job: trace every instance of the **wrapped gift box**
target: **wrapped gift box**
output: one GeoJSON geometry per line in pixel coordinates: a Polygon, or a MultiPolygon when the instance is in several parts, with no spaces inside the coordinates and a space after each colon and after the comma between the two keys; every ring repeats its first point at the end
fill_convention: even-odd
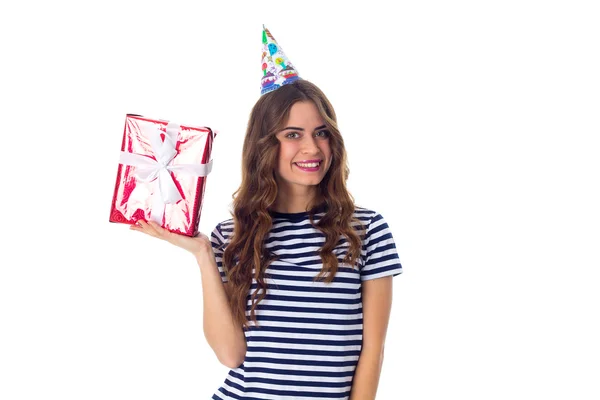
{"type": "Polygon", "coordinates": [[[126,118],[115,188],[110,214],[110,222],[133,224],[141,219],[154,221],[170,231],[189,236],[196,236],[198,229],[207,177],[212,167],[211,152],[215,134],[210,128],[179,125],[168,121],[151,119],[129,113],[126,118]]]}

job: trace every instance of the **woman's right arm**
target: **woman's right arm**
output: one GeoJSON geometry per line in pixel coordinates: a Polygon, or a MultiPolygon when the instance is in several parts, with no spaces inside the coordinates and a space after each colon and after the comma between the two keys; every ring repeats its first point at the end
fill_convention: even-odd
{"type": "Polygon", "coordinates": [[[246,353],[246,340],[242,327],[235,324],[228,300],[226,285],[222,281],[210,239],[200,232],[197,237],[189,237],[171,232],[151,221],[148,222],[141,220],[129,228],[169,242],[190,252],[195,256],[201,271],[203,299],[203,331],[208,343],[221,363],[230,368],[237,368],[242,364],[246,353]]]}
{"type": "MultiPolygon", "coordinates": [[[[221,363],[230,368],[237,368],[242,364],[246,353],[246,340],[242,327],[235,323],[228,300],[227,283],[223,283],[218,269],[212,248],[209,248],[195,255],[199,265],[202,279],[203,307],[203,330],[207,341],[221,363]]],[[[208,246],[211,246],[209,241],[208,246]]]]}

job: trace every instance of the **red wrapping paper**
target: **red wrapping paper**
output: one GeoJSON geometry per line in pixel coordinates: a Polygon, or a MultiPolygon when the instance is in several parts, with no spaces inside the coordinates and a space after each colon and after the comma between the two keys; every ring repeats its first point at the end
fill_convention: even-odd
{"type": "MultiPolygon", "coordinates": [[[[141,219],[150,221],[153,211],[153,196],[161,196],[158,178],[148,182],[143,182],[134,175],[138,167],[119,163],[109,222],[133,224],[141,219]]],[[[198,232],[207,176],[195,176],[184,171],[169,171],[182,199],[173,204],[165,204],[161,225],[169,231],[194,237],[198,232]]],[[[215,135],[209,127],[195,127],[180,125],[175,147],[177,153],[169,165],[188,164],[205,164],[209,162],[215,135]]],[[[167,121],[151,119],[136,115],[127,114],[121,149],[122,152],[135,153],[156,160],[150,138],[150,134],[156,134],[157,129],[161,130],[160,138],[164,143],[167,121]]]]}

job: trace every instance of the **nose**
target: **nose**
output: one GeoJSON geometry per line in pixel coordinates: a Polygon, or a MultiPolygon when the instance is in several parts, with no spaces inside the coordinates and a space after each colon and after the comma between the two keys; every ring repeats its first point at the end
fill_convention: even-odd
{"type": "Polygon", "coordinates": [[[315,154],[319,153],[320,150],[317,144],[317,139],[316,139],[310,135],[305,135],[302,142],[302,153],[307,154],[315,154]]]}

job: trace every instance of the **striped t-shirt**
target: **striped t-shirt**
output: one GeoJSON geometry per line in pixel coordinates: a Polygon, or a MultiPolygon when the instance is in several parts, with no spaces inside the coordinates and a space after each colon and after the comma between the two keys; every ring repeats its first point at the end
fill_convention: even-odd
{"type": "MultiPolygon", "coordinates": [[[[308,212],[294,213],[271,212],[273,223],[265,246],[278,257],[267,267],[267,295],[257,306],[256,315],[259,326],[254,326],[249,317],[251,302],[249,296],[246,313],[251,325],[245,332],[247,347],[245,359],[239,367],[230,370],[223,384],[214,394],[212,399],[280,400],[313,399],[349,399],[354,374],[361,351],[363,327],[361,281],[401,274],[402,269],[392,235],[387,224],[380,214],[357,206],[354,214],[367,228],[358,264],[361,271],[341,263],[347,251],[348,243],[343,235],[334,251],[340,263],[334,280],[330,283],[312,280],[323,267],[318,251],[325,242],[325,236],[310,223],[308,212]]],[[[233,232],[233,218],[218,224],[210,236],[222,282],[228,282],[222,263],[223,245],[229,241],[233,232]]],[[[254,278],[248,296],[257,288],[254,278]]],[[[324,215],[321,211],[315,215],[315,223],[324,215]]],[[[356,222],[353,227],[360,233],[362,228],[356,222]]]]}

